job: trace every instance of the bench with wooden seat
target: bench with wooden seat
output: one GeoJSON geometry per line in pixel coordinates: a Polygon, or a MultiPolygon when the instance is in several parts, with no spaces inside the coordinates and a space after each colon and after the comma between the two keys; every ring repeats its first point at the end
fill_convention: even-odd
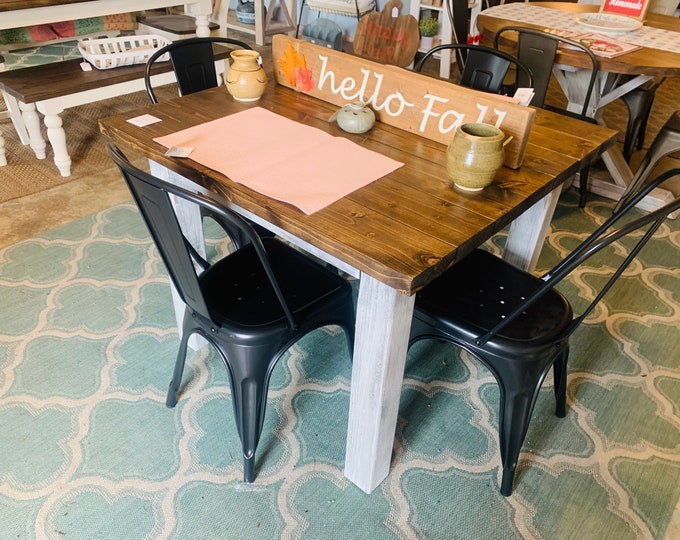
{"type": "MultiPolygon", "coordinates": [[[[43,114],[48,137],[54,152],[54,161],[62,176],[70,176],[71,160],[66,147],[66,138],[60,115],[65,109],[117,96],[144,90],[144,64],[140,64],[105,70],[84,71],[81,67],[82,60],[77,59],[30,67],[14,71],[0,72],[0,90],[4,91],[17,99],[28,131],[30,144],[38,159],[44,159],[46,155],[46,143],[42,136],[38,112],[43,114]]],[[[152,72],[152,81],[155,86],[175,82],[175,76],[170,62],[161,62],[154,65],[152,72]]],[[[217,46],[215,50],[216,68],[218,75],[223,75],[229,49],[217,46]]],[[[4,145],[0,140],[0,154],[4,145]]],[[[1,165],[4,156],[0,155],[1,165]]]]}

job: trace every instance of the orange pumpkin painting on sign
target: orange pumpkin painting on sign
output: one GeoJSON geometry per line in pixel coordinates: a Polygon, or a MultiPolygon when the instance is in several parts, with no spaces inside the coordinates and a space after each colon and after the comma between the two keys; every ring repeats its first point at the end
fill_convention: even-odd
{"type": "Polygon", "coordinates": [[[306,60],[304,56],[296,51],[290,43],[289,43],[282,56],[279,61],[279,65],[284,75],[291,86],[299,89],[304,92],[310,92],[314,87],[314,83],[312,79],[312,71],[306,67],[306,60]]]}

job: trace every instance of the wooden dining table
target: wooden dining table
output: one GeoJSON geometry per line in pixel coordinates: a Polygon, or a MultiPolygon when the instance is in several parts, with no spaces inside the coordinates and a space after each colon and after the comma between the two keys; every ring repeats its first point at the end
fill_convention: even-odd
{"type": "MultiPolygon", "coordinates": [[[[623,95],[639,87],[655,77],[680,77],[680,18],[647,12],[644,22],[645,27],[667,31],[677,50],[644,46],[637,50],[612,58],[598,57],[599,67],[598,79],[589,102],[588,115],[597,119],[600,124],[605,125],[602,115],[603,108],[623,95]]],[[[595,31],[577,23],[576,16],[598,12],[599,5],[564,2],[532,2],[528,4],[506,4],[482,11],[475,21],[486,45],[492,44],[496,31],[505,26],[524,26],[540,30],[557,27],[562,23],[571,30],[586,32],[595,31]]],[[[568,101],[568,110],[581,113],[585,101],[590,73],[590,64],[581,52],[559,48],[557,59],[558,65],[553,72],[568,101]]],[[[603,160],[612,179],[602,179],[591,176],[588,189],[600,195],[618,200],[632,180],[633,174],[620,149],[616,145],[603,154],[603,160]]],[[[639,206],[649,210],[657,208],[673,199],[669,191],[657,190],[639,206]]],[[[625,41],[627,35],[623,33],[611,37],[625,41]]]]}
{"type": "MultiPolygon", "coordinates": [[[[354,135],[342,132],[337,124],[328,120],[338,107],[270,81],[263,98],[249,105],[233,100],[223,86],[99,120],[102,133],[130,156],[147,156],[153,173],[169,181],[218,194],[239,213],[359,280],[355,347],[353,359],[344,475],[369,494],[389,473],[415,293],[475,248],[510,224],[505,256],[524,268],[534,266],[560,190],[581,167],[614,143],[616,131],[538,110],[520,169],[502,168],[494,184],[475,194],[455,189],[447,177],[445,145],[378,121],[370,132],[354,135]],[[359,145],[404,163],[402,167],[309,215],[292,205],[267,197],[191,159],[166,157],[166,148],[152,139],[256,106],[338,137],[346,137],[359,145]],[[127,120],[147,113],[162,121],[139,127],[127,120]]],[[[199,213],[182,215],[184,231],[197,247],[202,243],[199,213]]],[[[239,133],[224,133],[224,152],[229,152],[229,141],[239,133]]]]}

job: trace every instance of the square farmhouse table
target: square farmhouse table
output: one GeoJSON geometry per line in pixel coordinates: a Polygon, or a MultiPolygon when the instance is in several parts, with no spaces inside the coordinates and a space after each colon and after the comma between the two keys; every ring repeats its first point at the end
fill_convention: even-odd
{"type": "MultiPolygon", "coordinates": [[[[223,86],[100,120],[100,128],[107,138],[127,152],[133,151],[150,159],[152,172],[170,181],[221,194],[240,213],[360,280],[344,475],[369,494],[389,472],[415,292],[511,222],[506,257],[526,268],[533,267],[563,184],[616,140],[616,131],[539,110],[526,148],[523,165],[515,170],[503,167],[495,183],[481,192],[471,193],[456,190],[446,178],[446,146],[378,121],[370,132],[360,135],[348,135],[327,120],[338,107],[271,82],[261,100],[252,105],[234,101],[223,86]],[[268,198],[188,158],[166,158],[165,148],[152,139],[243,110],[255,105],[337,136],[344,136],[365,147],[402,162],[404,166],[310,215],[286,203],[268,198]],[[139,128],[126,120],[147,112],[163,121],[139,128]]],[[[200,215],[182,217],[189,240],[201,245],[200,215]]],[[[230,137],[239,137],[239,133],[224,133],[224,149],[228,151],[230,137]]]]}

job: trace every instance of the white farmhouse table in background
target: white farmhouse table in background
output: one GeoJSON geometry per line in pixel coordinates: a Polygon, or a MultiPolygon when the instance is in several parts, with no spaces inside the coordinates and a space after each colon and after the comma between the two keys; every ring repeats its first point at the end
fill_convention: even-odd
{"type": "MultiPolygon", "coordinates": [[[[598,57],[599,73],[589,105],[589,116],[596,118],[600,124],[605,125],[601,115],[603,107],[655,77],[680,77],[680,18],[648,12],[643,29],[636,32],[618,36],[619,39],[637,42],[644,48],[613,58],[598,57]]],[[[531,2],[499,5],[483,11],[477,16],[477,24],[484,37],[485,42],[491,42],[496,32],[504,26],[520,25],[542,30],[549,28],[587,32],[587,28],[579,25],[575,18],[577,14],[592,13],[599,11],[599,5],[580,4],[565,2],[531,2]]],[[[561,50],[557,53],[560,64],[553,72],[568,100],[570,110],[580,113],[584,104],[590,74],[581,53],[574,51],[561,50]]],[[[634,176],[619,148],[615,146],[606,151],[602,157],[612,180],[598,179],[592,174],[589,179],[589,189],[595,193],[618,201],[634,176]]],[[[638,206],[647,210],[652,210],[664,205],[672,199],[672,194],[665,190],[657,189],[638,206]]]]}

